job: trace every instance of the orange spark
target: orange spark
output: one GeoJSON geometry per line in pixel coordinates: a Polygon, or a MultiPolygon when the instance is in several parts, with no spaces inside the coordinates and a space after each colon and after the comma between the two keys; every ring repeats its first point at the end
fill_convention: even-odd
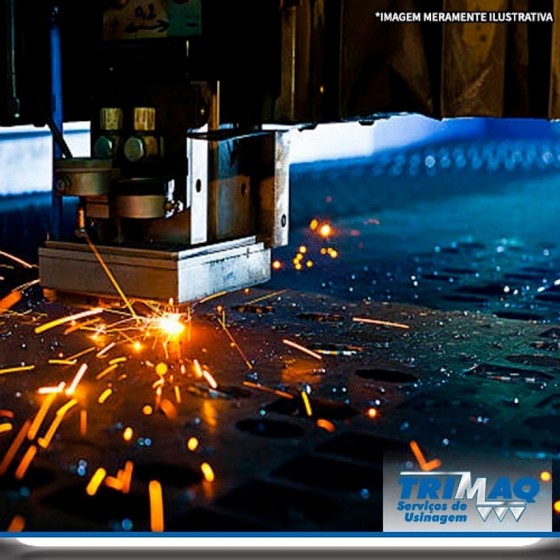
{"type": "Polygon", "coordinates": [[[548,471],[543,471],[540,473],[540,477],[541,481],[545,482],[549,482],[552,480],[552,476],[550,472],[548,471]]]}
{"type": "Polygon", "coordinates": [[[132,306],[130,302],[124,293],[116,279],[105,262],[103,258],[100,253],[90,239],[86,233],[86,240],[90,249],[94,254],[99,263],[113,286],[125,304],[133,318],[137,320],[138,317],[132,306]]]}
{"type": "Polygon", "coordinates": [[[156,365],[156,374],[160,376],[162,376],[166,375],[168,371],[168,367],[166,363],[161,362],[156,365]]]}
{"type": "Polygon", "coordinates": [[[107,474],[105,468],[98,468],[92,477],[86,488],[86,493],[90,496],[94,496],[105,478],[107,474]]]}
{"type": "Polygon", "coordinates": [[[243,381],[243,385],[251,388],[278,395],[279,396],[290,399],[294,399],[294,396],[289,393],[277,389],[273,389],[260,384],[255,383],[247,381],[243,381]]]}
{"type": "Polygon", "coordinates": [[[155,389],[164,385],[165,384],[165,380],[162,378],[161,378],[157,380],[152,384],[152,389],[155,389]]]}
{"type": "Polygon", "coordinates": [[[59,385],[55,386],[50,386],[42,387],[37,390],[37,393],[42,395],[53,394],[58,394],[62,393],[66,384],[65,382],[60,382],[59,385]]]}
{"type": "Polygon", "coordinates": [[[18,533],[23,531],[25,527],[25,519],[23,516],[19,515],[15,515],[9,525],[7,529],[7,533],[8,532],[18,533]]]}
{"type": "Polygon", "coordinates": [[[157,319],[157,325],[160,330],[165,334],[170,337],[177,337],[184,331],[185,327],[181,320],[181,314],[174,314],[168,313],[157,319]]]}
{"type": "Polygon", "coordinates": [[[27,436],[29,440],[33,440],[37,434],[39,429],[45,418],[51,405],[52,405],[56,397],[56,392],[51,393],[47,395],[47,396],[42,403],[28,431],[27,436]]]}
{"type": "Polygon", "coordinates": [[[553,508],[555,512],[555,513],[560,514],[560,500],[557,500],[554,504],[553,508]]]}
{"type": "Polygon", "coordinates": [[[72,399],[57,410],[56,415],[51,424],[45,435],[37,440],[37,442],[42,448],[46,449],[50,444],[58,428],[62,422],[67,412],[72,408],[77,405],[77,399],[72,399]]]}
{"type": "Polygon", "coordinates": [[[310,401],[308,396],[306,392],[302,390],[301,395],[303,401],[307,416],[311,417],[312,415],[312,409],[310,401]]]}
{"type": "Polygon", "coordinates": [[[109,398],[112,393],[113,392],[111,388],[108,388],[99,396],[98,401],[99,404],[104,404],[108,398],[109,398]]]}
{"type": "Polygon", "coordinates": [[[230,341],[234,347],[238,352],[242,358],[249,369],[253,369],[253,366],[244,353],[238,344],[229,330],[227,326],[225,321],[219,319],[219,322],[230,341]]]}
{"type": "Polygon", "coordinates": [[[20,258],[3,251],[0,250],[0,256],[4,257],[10,260],[19,264],[25,268],[31,269],[35,266],[27,262],[20,258]]]}
{"type": "Polygon", "coordinates": [[[328,223],[323,223],[317,230],[320,236],[324,238],[327,238],[332,236],[333,232],[333,227],[328,223]]]}
{"type": "Polygon", "coordinates": [[[111,365],[106,368],[96,376],[96,380],[100,380],[111,372],[118,368],[118,364],[113,364],[115,365],[111,365]]]}
{"type": "Polygon", "coordinates": [[[102,308],[94,308],[89,310],[79,313],[61,318],[54,320],[39,326],[35,328],[35,333],[39,334],[63,324],[70,322],[75,321],[79,319],[102,313],[105,310],[102,308]]]}
{"type": "Polygon", "coordinates": [[[126,357],[119,357],[117,358],[111,359],[108,363],[111,365],[113,365],[121,363],[126,362],[128,358],[126,357]]]}
{"type": "Polygon", "coordinates": [[[406,324],[392,322],[365,318],[353,317],[354,322],[370,324],[398,328],[408,330],[406,329],[410,329],[410,326],[406,324]]]}
{"type": "Polygon", "coordinates": [[[181,391],[179,386],[175,385],[174,387],[174,391],[175,397],[177,404],[181,404],[182,402],[181,391]]]}
{"type": "Polygon", "coordinates": [[[3,476],[6,472],[26,437],[29,430],[31,424],[30,420],[26,420],[23,424],[20,430],[14,439],[6,452],[3,459],[0,463],[0,476],[3,476]]]}
{"type": "Polygon", "coordinates": [[[82,409],[80,412],[80,435],[84,438],[87,434],[87,420],[88,418],[86,409],[82,409]]]}
{"type": "Polygon", "coordinates": [[[1,315],[10,309],[15,305],[21,300],[23,296],[22,292],[17,290],[13,290],[6,296],[0,300],[0,315],[1,315]]]}
{"type": "Polygon", "coordinates": [[[26,452],[23,457],[19,465],[16,470],[14,475],[17,480],[22,480],[24,477],[27,471],[37,452],[37,446],[31,445],[26,452]]]}
{"type": "Polygon", "coordinates": [[[46,433],[42,438],[38,438],[37,442],[39,446],[45,449],[49,446],[58,428],[63,420],[63,416],[57,415],[53,420],[46,433]]]}
{"type": "Polygon", "coordinates": [[[199,378],[203,377],[203,371],[201,366],[197,359],[194,359],[193,362],[193,366],[194,372],[196,377],[199,378]]]}
{"type": "Polygon", "coordinates": [[[134,431],[133,430],[131,427],[126,427],[123,433],[123,437],[124,441],[129,442],[132,440],[134,431]]]}
{"type": "Polygon", "coordinates": [[[287,339],[283,339],[283,343],[289,346],[301,351],[318,360],[322,360],[322,356],[319,354],[301,345],[291,341],[287,339]]]}
{"type": "Polygon", "coordinates": [[[246,305],[252,305],[260,302],[280,295],[288,291],[286,290],[288,289],[284,289],[274,292],[270,293],[264,296],[254,299],[250,301],[246,302],[246,305]]]}
{"type": "Polygon", "coordinates": [[[367,413],[366,413],[369,418],[374,419],[378,416],[378,411],[376,408],[372,407],[370,407],[367,411],[367,413]]]}
{"type": "Polygon", "coordinates": [[[199,446],[199,440],[195,437],[190,437],[187,441],[187,447],[189,451],[194,452],[199,446]]]}
{"type": "Polygon", "coordinates": [[[204,477],[205,481],[211,483],[215,481],[215,474],[213,469],[210,464],[206,463],[202,463],[201,467],[201,471],[204,477]]]}
{"type": "Polygon", "coordinates": [[[96,349],[95,345],[94,347],[90,347],[73,355],[66,358],[69,361],[73,361],[96,350],[96,349]]]}
{"type": "Polygon", "coordinates": [[[314,231],[318,228],[319,224],[319,219],[318,221],[315,217],[314,219],[312,219],[309,225],[309,228],[313,231],[314,231]]]}
{"type": "Polygon", "coordinates": [[[59,359],[52,359],[48,360],[48,365],[75,365],[77,364],[77,360],[59,359]]]}
{"type": "MultiPolygon", "coordinates": [[[[275,270],[279,270],[282,268],[282,264],[281,261],[277,260],[274,260],[272,264],[272,268],[275,270]]],[[[0,309],[1,311],[1,307],[0,309]]]]}
{"type": "Polygon", "coordinates": [[[212,375],[208,370],[204,369],[202,373],[204,378],[208,383],[212,389],[216,390],[218,388],[218,384],[214,377],[212,375]]]}
{"type": "Polygon", "coordinates": [[[8,432],[12,430],[13,429],[13,425],[10,423],[1,423],[0,426],[0,434],[8,432]]]}
{"type": "Polygon", "coordinates": [[[0,409],[0,417],[3,417],[13,419],[15,416],[13,411],[12,410],[4,409],[0,409]]]}
{"type": "Polygon", "coordinates": [[[0,369],[0,375],[11,373],[15,373],[31,371],[35,369],[35,365],[31,365],[27,366],[19,366],[2,369],[0,369]]]}
{"type": "Polygon", "coordinates": [[[105,480],[105,485],[109,488],[113,489],[117,491],[122,491],[123,489],[123,482],[119,479],[114,477],[108,476],[107,476],[105,480]]]}
{"type": "Polygon", "coordinates": [[[149,482],[150,510],[150,523],[152,532],[164,532],[164,522],[163,499],[161,484],[157,481],[154,480],[149,482]]]}
{"type": "Polygon", "coordinates": [[[132,461],[126,461],[125,464],[124,470],[119,472],[120,476],[119,477],[123,484],[123,493],[127,494],[130,490],[131,484],[134,465],[132,461]]]}
{"type": "Polygon", "coordinates": [[[416,441],[411,441],[409,445],[422,471],[426,471],[427,472],[435,469],[441,466],[441,462],[438,458],[430,461],[426,461],[425,457],[416,441]]]}
{"type": "Polygon", "coordinates": [[[166,417],[171,420],[175,420],[178,416],[177,410],[171,401],[164,399],[160,402],[159,407],[166,417]]]}
{"type": "Polygon", "coordinates": [[[213,299],[215,299],[224,295],[227,295],[228,292],[226,291],[222,291],[215,294],[210,295],[198,301],[199,305],[200,304],[204,303],[213,299]]]}
{"type": "Polygon", "coordinates": [[[148,405],[144,405],[142,411],[144,415],[148,416],[152,414],[153,414],[153,410],[152,406],[148,405]]]}
{"type": "Polygon", "coordinates": [[[332,433],[336,431],[336,427],[335,426],[331,421],[324,419],[318,419],[316,423],[318,427],[323,429],[330,433],[332,433]]]}
{"type": "Polygon", "coordinates": [[[75,391],[78,385],[82,379],[86,372],[88,368],[88,364],[85,363],[81,365],[72,382],[65,392],[67,396],[72,396],[75,391]]]}
{"type": "Polygon", "coordinates": [[[97,358],[101,358],[107,354],[116,344],[115,342],[111,342],[110,344],[106,345],[103,349],[99,351],[96,355],[97,358]]]}

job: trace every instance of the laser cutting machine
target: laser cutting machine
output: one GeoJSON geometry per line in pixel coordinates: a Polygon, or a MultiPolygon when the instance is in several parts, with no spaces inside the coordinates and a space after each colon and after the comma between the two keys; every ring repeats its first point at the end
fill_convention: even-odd
{"type": "MultiPolygon", "coordinates": [[[[554,24],[390,24],[379,19],[378,12],[478,9],[474,0],[419,2],[412,0],[97,0],[0,0],[3,86],[0,95],[0,125],[47,124],[53,133],[53,187],[50,237],[40,252],[40,276],[43,287],[50,293],[98,297],[116,297],[115,285],[99,264],[101,258],[128,297],[179,303],[268,281],[272,249],[288,243],[289,215],[289,129],[310,127],[323,122],[358,120],[365,125],[399,112],[417,112],[436,117],[471,115],[556,118],[560,112],[558,89],[560,40],[554,24]],[[73,158],[63,137],[63,122],[79,120],[91,122],[91,158],[73,158]]],[[[513,9],[508,0],[495,0],[489,10],[513,9]]],[[[538,8],[558,12],[558,2],[540,2],[538,8]]]]}

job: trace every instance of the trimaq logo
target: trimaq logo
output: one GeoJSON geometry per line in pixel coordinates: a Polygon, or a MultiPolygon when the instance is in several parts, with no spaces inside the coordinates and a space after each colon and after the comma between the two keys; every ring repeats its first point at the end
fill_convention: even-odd
{"type": "Polygon", "coordinates": [[[471,471],[450,471],[414,472],[406,471],[400,473],[399,482],[401,489],[397,510],[405,513],[405,521],[409,523],[435,522],[443,524],[450,523],[463,523],[467,521],[468,500],[474,501],[478,513],[484,522],[489,521],[492,512],[502,522],[509,513],[518,522],[530,503],[534,503],[540,489],[540,482],[533,477],[525,476],[515,479],[505,476],[499,477],[491,484],[486,476],[473,479],[471,471]]]}

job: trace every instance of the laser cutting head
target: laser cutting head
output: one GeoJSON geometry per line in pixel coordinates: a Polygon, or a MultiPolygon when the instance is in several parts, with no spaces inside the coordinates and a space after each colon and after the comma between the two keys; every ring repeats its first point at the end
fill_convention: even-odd
{"type": "Polygon", "coordinates": [[[288,134],[262,131],[260,118],[249,123],[240,123],[240,114],[232,113],[228,95],[238,99],[239,92],[222,91],[220,76],[222,64],[213,60],[213,49],[202,32],[202,2],[131,2],[112,2],[95,13],[102,33],[97,46],[92,50],[90,119],[91,125],[91,157],[58,159],[55,163],[55,193],[65,204],[74,202],[77,217],[73,235],[49,240],[40,253],[40,271],[43,288],[59,293],[118,297],[123,293],[130,297],[184,303],[226,290],[234,290],[264,282],[270,278],[270,249],[287,243],[288,221],[288,134]]]}

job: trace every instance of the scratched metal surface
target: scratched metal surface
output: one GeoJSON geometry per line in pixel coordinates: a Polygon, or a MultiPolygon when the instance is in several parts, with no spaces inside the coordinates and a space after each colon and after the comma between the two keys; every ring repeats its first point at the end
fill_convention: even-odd
{"type": "MultiPolygon", "coordinates": [[[[165,351],[159,340],[136,353],[120,333],[91,340],[92,330],[63,333],[67,325],[36,335],[36,326],[73,312],[60,304],[46,304],[35,287],[10,313],[0,316],[0,368],[33,363],[34,370],[0,375],[0,409],[13,411],[13,430],[0,435],[0,457],[4,457],[20,426],[39,409],[38,388],[71,380],[78,366],[49,366],[47,361],[95,346],[98,352],[114,339],[119,343],[99,358],[94,351],[83,358],[89,368],[76,394],[78,404],[68,413],[48,449],[40,449],[22,482],[12,475],[30,442],[25,443],[0,483],[0,527],[7,527],[17,514],[25,519],[25,531],[145,531],[150,529],[148,483],[158,479],[163,487],[167,531],[381,531],[381,464],[383,447],[406,450],[414,438],[431,458],[475,448],[489,457],[546,458],[559,461],[560,379],[560,290],[554,281],[560,277],[560,249],[555,233],[560,200],[557,195],[559,147],[534,139],[524,144],[501,142],[455,146],[458,151],[393,154],[392,158],[295,170],[293,182],[294,225],[290,247],[276,252],[280,267],[269,284],[195,306],[191,337],[165,351]],[[86,484],[99,466],[114,476],[127,459],[136,465],[130,495],[102,487],[93,498],[85,493],[86,484]],[[157,363],[169,366],[163,394],[177,412],[143,415],[142,406],[153,403],[157,363]],[[216,392],[194,374],[192,359],[207,365],[219,384],[216,392]],[[312,218],[329,222],[334,232],[325,239],[307,226],[312,218]],[[128,358],[102,380],[95,379],[112,358],[128,358]],[[228,328],[251,367],[231,342],[219,321],[223,307],[228,328]],[[215,469],[216,481],[204,481],[200,467],[205,461],[215,469]],[[286,339],[322,355],[320,360],[284,343],[286,339]],[[88,410],[87,434],[80,434],[80,408],[88,410]],[[201,445],[194,453],[185,448],[188,437],[197,437],[201,445]],[[110,385],[114,392],[102,406],[96,399],[110,385]],[[393,325],[358,323],[356,317],[387,321],[393,325]],[[122,440],[127,425],[135,430],[131,442],[122,440]],[[300,394],[309,391],[311,417],[300,394]],[[177,402],[174,385],[181,387],[181,403],[177,402]],[[272,395],[254,384],[282,392],[272,395]]],[[[2,294],[37,275],[16,265],[2,268],[2,294]]],[[[11,232],[9,218],[4,217],[4,232],[11,232]]],[[[66,400],[60,397],[47,419],[66,400]]]]}

